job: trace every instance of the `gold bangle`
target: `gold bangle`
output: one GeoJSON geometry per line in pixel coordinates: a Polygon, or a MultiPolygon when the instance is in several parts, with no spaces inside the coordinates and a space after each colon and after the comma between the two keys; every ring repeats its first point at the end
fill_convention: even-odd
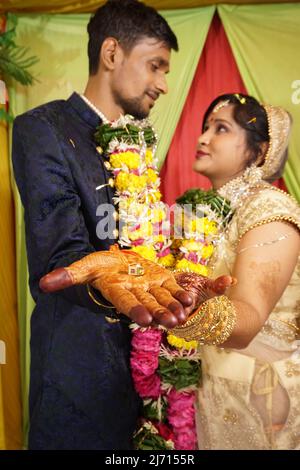
{"type": "Polygon", "coordinates": [[[233,303],[226,296],[222,295],[210,299],[203,303],[188,319],[184,325],[178,326],[171,330],[170,333],[178,337],[183,338],[187,341],[197,340],[202,345],[206,344],[215,345],[219,345],[225,342],[231,335],[236,322],[236,311],[233,303]]]}
{"type": "Polygon", "coordinates": [[[93,300],[93,302],[102,307],[111,309],[115,309],[117,308],[112,305],[110,307],[109,305],[105,305],[101,303],[95,298],[90,289],[90,287],[88,283],[87,285],[87,289],[89,297],[93,300]]]}

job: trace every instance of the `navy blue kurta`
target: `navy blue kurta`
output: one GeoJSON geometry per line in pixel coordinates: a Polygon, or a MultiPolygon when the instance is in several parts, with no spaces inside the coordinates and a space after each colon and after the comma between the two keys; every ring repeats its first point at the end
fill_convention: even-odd
{"type": "Polygon", "coordinates": [[[26,242],[30,277],[29,281],[31,292],[36,304],[31,320],[30,423],[29,449],[129,449],[136,424],[139,401],[134,391],[129,367],[130,333],[127,321],[111,324],[104,317],[112,311],[96,306],[88,296],[86,286],[73,287],[54,294],[44,294],[39,289],[38,284],[41,277],[56,267],[66,266],[94,251],[108,249],[113,239],[100,240],[96,234],[96,226],[100,219],[96,216],[97,207],[101,204],[112,203],[113,191],[108,186],[96,191],[96,187],[108,182],[109,175],[96,148],[93,137],[99,118],[87,105],[78,94],[74,93],[67,101],[61,100],[52,102],[34,109],[16,118],[13,133],[13,164],[15,176],[25,211],[26,242]]]}

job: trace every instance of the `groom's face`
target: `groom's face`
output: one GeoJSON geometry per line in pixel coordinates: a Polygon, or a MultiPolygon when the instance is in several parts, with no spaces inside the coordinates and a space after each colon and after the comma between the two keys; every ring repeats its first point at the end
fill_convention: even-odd
{"type": "Polygon", "coordinates": [[[111,88],[114,101],[122,109],[124,114],[128,113],[139,119],[143,119],[149,115],[151,109],[160,95],[168,92],[166,79],[166,75],[169,71],[170,55],[170,50],[164,43],[152,38],[144,38],[137,43],[129,52],[125,52],[119,44],[120,52],[116,57],[115,69],[112,77],[111,88]]]}

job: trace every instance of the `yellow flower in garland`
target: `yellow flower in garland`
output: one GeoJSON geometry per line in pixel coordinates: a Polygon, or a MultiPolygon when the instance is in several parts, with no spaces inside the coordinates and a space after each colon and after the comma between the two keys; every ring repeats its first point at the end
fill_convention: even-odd
{"type": "Polygon", "coordinates": [[[147,182],[150,186],[152,183],[156,183],[158,181],[158,177],[156,173],[153,169],[149,168],[148,168],[146,172],[147,178],[147,182]]]}
{"type": "Polygon", "coordinates": [[[142,245],[140,246],[132,247],[132,251],[136,252],[137,253],[146,259],[150,260],[151,261],[156,261],[156,251],[153,246],[150,246],[142,245]]]}
{"type": "Polygon", "coordinates": [[[110,156],[110,163],[113,169],[114,168],[121,168],[125,165],[129,170],[133,169],[137,169],[140,167],[141,163],[141,158],[139,154],[139,153],[131,151],[127,151],[125,152],[115,153],[110,156]]]}
{"type": "Polygon", "coordinates": [[[149,211],[148,213],[152,223],[157,223],[161,222],[166,219],[166,211],[162,208],[157,207],[159,208],[154,207],[153,209],[149,209],[149,211]]]}
{"type": "Polygon", "coordinates": [[[151,237],[153,233],[153,228],[152,224],[148,221],[143,223],[139,226],[141,227],[136,229],[130,234],[130,239],[133,241],[140,239],[145,239],[151,237]]]}
{"type": "Polygon", "coordinates": [[[213,252],[214,248],[212,244],[208,244],[208,245],[202,247],[201,252],[201,254],[202,258],[206,259],[210,258],[213,252]]]}
{"type": "Polygon", "coordinates": [[[166,268],[172,268],[174,265],[176,260],[174,256],[172,254],[168,254],[168,255],[158,258],[158,260],[157,260],[160,265],[166,268]]]}
{"type": "Polygon", "coordinates": [[[159,202],[161,199],[162,195],[160,191],[159,190],[155,190],[157,191],[151,192],[148,196],[148,202],[151,203],[159,202]]]}
{"type": "Polygon", "coordinates": [[[153,154],[151,149],[149,148],[147,148],[145,156],[145,162],[148,167],[151,166],[152,166],[153,162],[153,154]]]}
{"type": "Polygon", "coordinates": [[[144,189],[147,187],[147,177],[142,175],[143,176],[139,176],[134,174],[128,173],[121,171],[117,176],[115,180],[115,185],[117,190],[121,192],[125,192],[126,191],[133,194],[134,193],[139,193],[144,189]]]}
{"type": "Polygon", "coordinates": [[[218,229],[218,227],[215,221],[212,221],[206,218],[204,218],[203,221],[203,230],[206,236],[207,235],[213,235],[217,233],[218,229]]]}
{"type": "Polygon", "coordinates": [[[131,195],[126,198],[122,198],[119,203],[119,212],[124,211],[128,214],[131,214],[132,210],[133,207],[136,202],[136,197],[133,195],[131,195]]]}
{"type": "Polygon", "coordinates": [[[212,255],[214,248],[212,243],[208,244],[203,243],[194,239],[186,239],[182,241],[181,246],[190,252],[194,252],[198,254],[202,258],[206,259],[210,257],[212,255]]]}
{"type": "Polygon", "coordinates": [[[153,232],[153,228],[152,224],[148,221],[141,223],[138,228],[134,226],[126,226],[122,227],[122,238],[126,238],[131,241],[134,241],[142,239],[148,239],[146,238],[152,237],[153,232]]]}
{"type": "Polygon", "coordinates": [[[154,243],[164,243],[166,238],[163,234],[157,234],[159,235],[155,235],[153,238],[154,243]]]}
{"type": "Polygon", "coordinates": [[[191,220],[189,224],[189,231],[190,231],[196,234],[212,235],[217,233],[218,229],[216,222],[210,220],[206,217],[201,217],[203,218],[196,218],[191,220]]]}
{"type": "Polygon", "coordinates": [[[183,258],[176,263],[176,270],[180,270],[184,271],[193,272],[204,276],[208,276],[209,271],[207,267],[201,264],[197,264],[184,258],[183,258]]]}
{"type": "Polygon", "coordinates": [[[196,252],[200,250],[204,246],[203,243],[200,242],[195,240],[196,239],[184,239],[182,242],[181,246],[185,248],[189,251],[194,251],[196,252]]]}
{"type": "Polygon", "coordinates": [[[167,340],[170,345],[179,349],[187,349],[185,350],[197,349],[198,343],[196,340],[192,341],[187,341],[182,338],[180,338],[170,334],[167,335],[167,340]]]}

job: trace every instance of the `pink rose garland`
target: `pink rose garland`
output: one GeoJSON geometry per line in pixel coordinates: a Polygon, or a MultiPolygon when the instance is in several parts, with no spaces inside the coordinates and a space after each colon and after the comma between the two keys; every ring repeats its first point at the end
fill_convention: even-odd
{"type": "Polygon", "coordinates": [[[196,396],[195,391],[177,391],[174,387],[168,395],[168,422],[172,425],[175,438],[174,439],[175,449],[180,450],[191,450],[196,449],[196,445],[197,441],[195,429],[195,408],[194,408],[196,396]]]}
{"type": "Polygon", "coordinates": [[[161,382],[160,378],[156,373],[158,366],[158,360],[160,347],[162,336],[162,330],[151,328],[144,331],[137,329],[133,330],[131,360],[132,375],[136,391],[143,398],[148,398],[157,399],[161,392],[161,382]]]}
{"type": "Polygon", "coordinates": [[[156,373],[159,366],[159,355],[164,334],[159,328],[152,328],[144,329],[136,328],[132,330],[132,342],[131,361],[132,375],[136,391],[142,399],[147,399],[151,398],[156,400],[164,396],[168,401],[167,412],[168,426],[161,422],[155,422],[153,423],[164,439],[164,433],[159,431],[170,428],[170,435],[176,450],[193,450],[197,448],[196,444],[197,442],[195,420],[195,404],[196,394],[194,390],[178,391],[174,387],[162,390],[160,376],[156,373]]]}

